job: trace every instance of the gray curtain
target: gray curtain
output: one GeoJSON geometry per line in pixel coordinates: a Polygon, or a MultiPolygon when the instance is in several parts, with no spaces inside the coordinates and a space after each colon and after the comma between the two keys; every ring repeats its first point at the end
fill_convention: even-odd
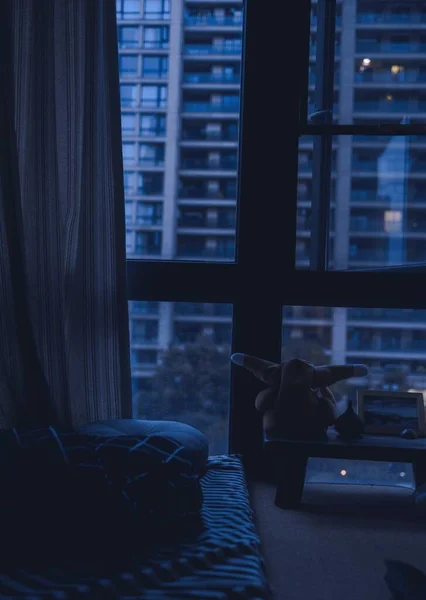
{"type": "Polygon", "coordinates": [[[125,227],[122,173],[119,92],[114,0],[0,0],[0,427],[52,424],[70,426],[101,419],[131,416],[131,390],[125,274],[125,227]]]}

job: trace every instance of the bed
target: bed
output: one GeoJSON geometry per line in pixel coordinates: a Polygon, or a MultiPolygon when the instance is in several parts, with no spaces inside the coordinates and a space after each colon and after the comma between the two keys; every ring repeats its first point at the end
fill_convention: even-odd
{"type": "Polygon", "coordinates": [[[169,539],[163,535],[150,544],[117,569],[100,565],[88,569],[46,568],[42,570],[14,569],[0,574],[0,597],[4,599],[26,598],[30,600],[58,599],[62,600],[86,598],[91,600],[122,599],[139,598],[143,600],[207,599],[222,600],[240,599],[265,600],[271,597],[260,547],[260,540],[255,527],[241,458],[235,455],[209,457],[201,483],[204,501],[199,524],[182,528],[179,538],[169,539]]]}

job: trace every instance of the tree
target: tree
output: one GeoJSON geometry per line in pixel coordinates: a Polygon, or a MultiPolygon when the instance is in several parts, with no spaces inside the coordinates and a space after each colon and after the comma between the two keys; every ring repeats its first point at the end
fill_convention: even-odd
{"type": "Polygon", "coordinates": [[[231,348],[226,345],[219,347],[210,336],[201,336],[194,342],[179,346],[170,346],[163,354],[152,379],[152,390],[139,392],[135,400],[138,418],[158,420],[175,420],[192,425],[204,433],[209,438],[211,454],[227,452],[228,418],[230,395],[230,360],[231,348]]]}

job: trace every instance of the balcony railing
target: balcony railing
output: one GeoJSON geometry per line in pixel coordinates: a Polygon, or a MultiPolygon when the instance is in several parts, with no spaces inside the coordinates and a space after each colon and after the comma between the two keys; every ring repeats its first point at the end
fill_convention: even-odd
{"type": "Polygon", "coordinates": [[[243,18],[242,15],[228,15],[220,16],[212,14],[207,15],[203,14],[197,15],[185,15],[184,22],[186,25],[195,26],[242,26],[243,22],[243,18]]]}
{"type": "Polygon", "coordinates": [[[198,44],[188,44],[184,45],[184,54],[189,55],[219,55],[224,54],[241,55],[242,49],[242,44],[240,39],[233,44],[227,45],[220,45],[198,44]]]}
{"type": "Polygon", "coordinates": [[[408,42],[404,43],[392,42],[376,42],[368,40],[357,40],[357,52],[387,53],[403,54],[408,53],[426,53],[426,43],[422,42],[408,42]]]}
{"type": "Polygon", "coordinates": [[[198,112],[213,113],[217,112],[232,113],[239,113],[239,102],[234,103],[230,104],[221,104],[202,102],[183,102],[183,112],[198,112]]]}
{"type": "Polygon", "coordinates": [[[207,229],[234,229],[236,225],[236,219],[231,219],[225,220],[220,218],[217,220],[211,221],[206,218],[200,218],[200,219],[188,217],[181,217],[178,221],[178,227],[184,228],[207,229]]]}
{"type": "Polygon", "coordinates": [[[348,315],[347,313],[348,320],[386,320],[398,322],[405,322],[410,321],[426,323],[426,310],[422,309],[411,310],[401,309],[363,309],[348,309],[348,315]]]}
{"type": "Polygon", "coordinates": [[[417,113],[421,113],[426,112],[426,101],[411,100],[367,101],[360,101],[355,100],[354,105],[354,112],[394,112],[417,113]]]}
{"type": "Polygon", "coordinates": [[[222,158],[219,162],[214,161],[210,161],[202,158],[184,159],[181,162],[181,169],[193,169],[198,170],[202,169],[221,170],[237,170],[237,159],[236,157],[232,159],[230,158],[222,158]]]}
{"type": "Polygon", "coordinates": [[[412,70],[405,70],[395,74],[390,71],[371,71],[357,72],[355,75],[356,82],[365,83],[396,83],[394,84],[403,83],[426,83],[426,71],[419,71],[417,68],[412,70]]]}
{"type": "Polygon", "coordinates": [[[415,12],[403,14],[398,14],[375,12],[360,12],[357,16],[358,23],[365,24],[395,24],[399,25],[410,24],[417,24],[426,23],[426,13],[415,12]]]}
{"type": "MultiPolygon", "coordinates": [[[[387,232],[385,228],[386,225],[383,219],[367,219],[365,220],[354,217],[350,221],[350,228],[351,232],[361,232],[388,233],[393,236],[393,232],[387,232]]],[[[401,229],[400,234],[402,235],[409,233],[425,234],[426,230],[425,223],[419,222],[415,228],[409,223],[401,229]]]]}
{"type": "Polygon", "coordinates": [[[219,247],[214,250],[206,248],[200,249],[196,249],[186,248],[178,249],[178,256],[183,258],[204,259],[216,259],[220,258],[225,259],[234,259],[235,255],[235,248],[221,248],[219,247]]]}
{"type": "Polygon", "coordinates": [[[186,199],[200,199],[223,200],[236,200],[237,195],[236,190],[220,190],[216,192],[211,191],[205,188],[186,188],[184,187],[180,189],[179,198],[186,199]]]}
{"type": "Polygon", "coordinates": [[[354,350],[358,351],[358,350],[374,352],[397,352],[401,353],[418,352],[426,352],[426,341],[418,340],[410,340],[404,341],[400,339],[383,339],[369,340],[365,340],[349,339],[347,343],[347,348],[349,351],[354,350]]]}
{"type": "Polygon", "coordinates": [[[213,83],[211,84],[219,83],[240,84],[240,74],[232,74],[228,75],[224,73],[223,74],[205,73],[184,73],[184,82],[189,83],[213,83]]]}
{"type": "MultiPolygon", "coordinates": [[[[351,197],[352,201],[359,202],[374,202],[385,203],[390,205],[391,201],[391,198],[377,193],[372,191],[364,190],[352,190],[351,197]]],[[[420,203],[426,203],[426,195],[418,195],[409,193],[406,198],[400,203],[403,204],[406,202],[411,204],[420,203]]]]}
{"type": "Polygon", "coordinates": [[[183,130],[182,135],[182,140],[199,141],[238,141],[238,133],[224,130],[220,131],[194,130],[183,130]]]}

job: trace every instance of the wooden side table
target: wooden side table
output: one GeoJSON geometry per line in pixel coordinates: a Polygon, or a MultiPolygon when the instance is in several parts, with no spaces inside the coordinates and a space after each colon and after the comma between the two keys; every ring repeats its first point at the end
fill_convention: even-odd
{"type": "Polygon", "coordinates": [[[328,433],[328,439],[320,440],[293,440],[278,436],[272,436],[264,435],[264,449],[267,454],[277,461],[278,472],[275,505],[283,509],[295,509],[300,508],[304,485],[308,460],[312,457],[349,459],[358,460],[396,462],[412,462],[416,487],[426,483],[426,439],[420,438],[413,440],[408,440],[399,437],[366,435],[360,439],[349,442],[341,440],[333,429],[328,433]]]}

